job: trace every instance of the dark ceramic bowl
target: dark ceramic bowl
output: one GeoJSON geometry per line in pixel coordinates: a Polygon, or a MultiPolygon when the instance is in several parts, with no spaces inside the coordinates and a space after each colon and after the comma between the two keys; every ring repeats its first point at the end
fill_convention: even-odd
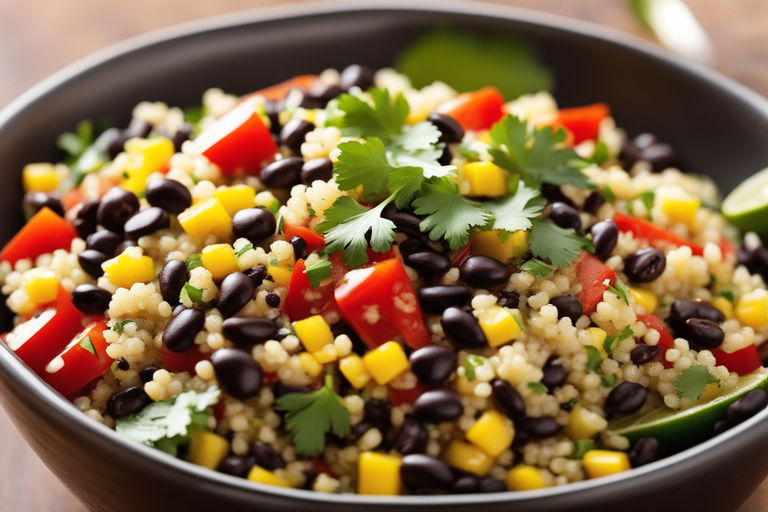
{"type": "MultiPolygon", "coordinates": [[[[759,96],[703,68],[683,63],[601,28],[497,6],[443,2],[438,6],[362,6],[313,5],[238,14],[149,35],[103,51],[45,80],[0,112],[0,157],[6,185],[0,191],[0,241],[7,241],[21,224],[20,170],[25,162],[55,160],[54,137],[80,120],[109,114],[117,123],[126,123],[133,105],[144,99],[161,100],[176,105],[195,105],[206,88],[216,86],[242,94],[295,75],[360,62],[376,68],[390,65],[398,50],[427,29],[446,22],[468,30],[511,32],[528,40],[555,74],[559,104],[568,106],[598,101],[610,103],[618,124],[634,134],[648,129],[673,144],[689,169],[712,176],[725,190],[768,163],[768,104],[759,96]]],[[[263,486],[204,469],[118,437],[113,431],[92,421],[39,380],[0,342],[0,391],[6,411],[44,462],[92,510],[251,510],[310,511],[435,510],[536,511],[571,510],[598,511],[727,510],[736,508],[768,474],[768,409],[716,438],[671,457],[620,475],[538,491],[430,497],[371,497],[325,494],[263,486]]],[[[0,328],[7,329],[11,320],[6,310],[0,328]]]]}

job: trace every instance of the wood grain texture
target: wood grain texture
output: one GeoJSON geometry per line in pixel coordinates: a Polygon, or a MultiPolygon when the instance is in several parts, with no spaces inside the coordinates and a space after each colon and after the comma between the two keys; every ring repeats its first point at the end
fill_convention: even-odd
{"type": "MultiPolygon", "coordinates": [[[[294,3],[289,1],[218,0],[214,2],[191,2],[187,0],[133,0],[119,3],[100,0],[68,0],[64,3],[45,0],[0,0],[0,107],[33,84],[55,71],[100,48],[135,35],[172,24],[260,6],[294,3]]],[[[723,73],[768,96],[768,5],[765,0],[688,0],[688,4],[711,35],[719,56],[718,67],[723,73]]],[[[44,511],[71,512],[84,510],[79,503],[47,469],[26,444],[0,409],[0,511],[44,511]]],[[[585,20],[640,35],[622,1],[588,0],[496,0],[496,2],[546,11],[585,20]]],[[[768,510],[768,480],[739,511],[754,512],[768,510]]]]}

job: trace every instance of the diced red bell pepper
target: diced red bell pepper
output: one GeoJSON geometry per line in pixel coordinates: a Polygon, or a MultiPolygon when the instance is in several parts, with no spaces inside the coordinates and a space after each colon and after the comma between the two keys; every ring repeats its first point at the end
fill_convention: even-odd
{"type": "Polygon", "coordinates": [[[456,120],[464,130],[471,131],[487,130],[504,116],[503,108],[504,104],[504,98],[496,88],[488,86],[475,91],[463,93],[438,107],[438,112],[448,115],[456,120]]]}
{"type": "Polygon", "coordinates": [[[195,366],[198,362],[209,358],[209,354],[202,354],[196,345],[181,352],[176,353],[169,350],[163,346],[161,349],[162,357],[162,367],[170,372],[187,372],[193,375],[195,366]]]}
{"type": "Polygon", "coordinates": [[[693,254],[699,256],[703,255],[703,247],[692,243],[648,221],[627,215],[617,211],[614,216],[614,221],[621,232],[631,232],[635,238],[644,240],[653,246],[660,244],[669,244],[679,246],[687,246],[691,248],[693,254]]]}
{"type": "Polygon", "coordinates": [[[244,96],[240,101],[244,101],[254,96],[258,95],[271,100],[278,100],[284,98],[290,90],[295,89],[303,90],[312,87],[317,81],[317,75],[311,74],[299,75],[289,79],[244,96]]]}
{"type": "Polygon", "coordinates": [[[217,421],[220,421],[225,416],[226,408],[226,403],[222,397],[217,403],[213,405],[211,410],[212,414],[217,421]]]}
{"type": "MultiPolygon", "coordinates": [[[[66,213],[73,208],[87,199],[83,186],[73,188],[67,191],[61,199],[62,204],[66,213]]],[[[98,193],[99,197],[103,196],[112,188],[119,183],[114,179],[106,177],[98,177],[98,193]]],[[[161,172],[167,172],[167,168],[166,170],[161,172]]]]}
{"type": "Polygon", "coordinates": [[[737,254],[736,248],[734,246],[728,239],[721,236],[717,244],[721,251],[722,256],[724,260],[735,258],[737,254]]]}
{"type": "Polygon", "coordinates": [[[337,475],[332,469],[326,460],[322,459],[315,459],[312,467],[310,471],[310,475],[318,475],[323,473],[332,477],[336,479],[337,475]]]}
{"type": "Polygon", "coordinates": [[[407,389],[400,389],[388,388],[388,396],[389,400],[393,406],[399,406],[405,404],[411,404],[422,394],[428,389],[417,383],[415,387],[407,389]]]}
{"type": "Polygon", "coordinates": [[[65,349],[50,361],[46,367],[40,374],[41,378],[57,391],[66,397],[70,397],[93,380],[104,374],[109,368],[113,360],[107,354],[107,344],[102,331],[109,329],[105,321],[100,320],[91,323],[67,345],[65,349]]]}
{"type": "Polygon", "coordinates": [[[730,353],[726,352],[721,349],[715,349],[711,351],[715,357],[717,364],[725,366],[729,371],[733,371],[740,375],[745,375],[761,367],[762,362],[756,345],[752,344],[743,348],[730,353]]]}
{"type": "Polygon", "coordinates": [[[662,320],[656,316],[651,314],[636,315],[638,320],[643,323],[649,328],[659,332],[660,338],[657,345],[662,349],[657,359],[661,361],[665,368],[670,368],[674,364],[666,360],[665,355],[667,350],[674,348],[674,338],[662,320]]]}
{"type": "Polygon", "coordinates": [[[38,314],[18,325],[6,335],[5,340],[10,349],[36,373],[41,374],[49,361],[63,350],[71,340],[83,327],[84,316],[72,303],[69,293],[59,285],[56,301],[38,314]]]}
{"type": "Polygon", "coordinates": [[[283,304],[283,310],[289,317],[291,321],[297,321],[322,312],[324,307],[333,297],[333,284],[312,288],[309,278],[305,272],[306,266],[303,259],[298,259],[293,268],[287,294],[283,304]]]}
{"type": "Polygon", "coordinates": [[[278,149],[267,126],[263,122],[257,108],[256,98],[244,101],[225,114],[195,139],[195,144],[207,158],[218,166],[224,174],[231,174],[241,167],[247,174],[259,175],[263,163],[273,158],[278,149]]]}
{"type": "Polygon", "coordinates": [[[607,279],[612,286],[615,282],[616,278],[615,272],[598,258],[591,254],[583,251],[577,263],[576,270],[577,279],[581,285],[582,289],[579,296],[579,300],[582,305],[583,314],[589,316],[595,311],[597,306],[603,299],[603,295],[606,289],[605,279],[607,279]]]}
{"type": "Polygon", "coordinates": [[[586,140],[597,140],[599,133],[599,128],[602,120],[610,115],[610,109],[606,104],[602,103],[579,107],[560,109],[553,127],[561,126],[567,130],[573,137],[573,144],[576,145],[586,140]]]}
{"type": "Polygon", "coordinates": [[[376,347],[401,335],[408,346],[416,349],[430,344],[430,335],[425,325],[423,315],[412,284],[401,261],[395,257],[375,264],[370,267],[357,269],[349,271],[336,288],[334,296],[344,318],[369,347],[376,347]]]}
{"type": "Polygon", "coordinates": [[[31,217],[24,226],[6,245],[0,253],[0,260],[9,261],[13,266],[19,259],[31,258],[33,259],[42,254],[50,253],[57,249],[64,249],[69,250],[72,240],[78,236],[75,229],[64,219],[45,206],[31,217]]]}
{"type": "MultiPolygon", "coordinates": [[[[351,270],[343,261],[343,251],[338,251],[329,255],[328,258],[332,265],[332,279],[334,283],[338,283],[351,270]]],[[[399,253],[396,246],[392,246],[388,251],[382,253],[374,251],[369,247],[366,249],[368,260],[362,268],[368,267],[376,263],[390,259],[399,257],[399,253]]]]}
{"type": "Polygon", "coordinates": [[[451,265],[454,267],[458,267],[467,259],[471,256],[471,244],[469,241],[465,246],[458,250],[454,255],[451,260],[451,265]]]}
{"type": "Polygon", "coordinates": [[[306,242],[308,254],[325,246],[325,241],[323,235],[317,233],[308,227],[298,226],[286,223],[283,223],[283,234],[284,240],[288,241],[295,236],[301,237],[306,242]]]}

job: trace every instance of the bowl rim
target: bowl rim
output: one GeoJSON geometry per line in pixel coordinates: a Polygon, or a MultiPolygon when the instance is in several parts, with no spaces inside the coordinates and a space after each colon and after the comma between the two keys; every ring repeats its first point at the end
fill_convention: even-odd
{"type": "MultiPolygon", "coordinates": [[[[700,64],[684,61],[637,38],[610,28],[553,14],[498,4],[457,0],[371,0],[361,4],[352,0],[319,0],[238,11],[173,25],[136,36],[106,47],[75,62],[32,86],[0,110],[0,131],[6,129],[24,110],[84,73],[132,53],[175,40],[230,28],[267,23],[282,20],[301,20],[337,14],[414,11],[459,14],[512,21],[581,38],[591,39],[620,48],[690,75],[736,97],[768,118],[768,100],[750,89],[700,64]]],[[[615,475],[537,490],[476,494],[452,494],[437,496],[369,496],[354,494],[331,494],[301,489],[288,489],[257,483],[204,468],[119,436],[114,430],[87,417],[35,375],[5,344],[0,343],[0,376],[8,385],[33,401],[29,406],[58,422],[69,422],[91,435],[139,455],[158,466],[158,470],[171,470],[187,477],[246,493],[271,495],[275,498],[340,505],[413,506],[447,506],[526,502],[538,499],[580,494],[636,480],[657,480],[680,470],[677,466],[694,465],[707,454],[728,451],[726,447],[747,432],[763,425],[763,435],[768,436],[768,409],[763,410],[739,425],[702,443],[644,466],[615,475]]]]}

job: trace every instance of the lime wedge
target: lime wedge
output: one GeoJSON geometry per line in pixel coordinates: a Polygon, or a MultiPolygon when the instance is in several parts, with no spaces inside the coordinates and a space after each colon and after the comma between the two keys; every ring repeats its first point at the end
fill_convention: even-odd
{"type": "Polygon", "coordinates": [[[731,391],[719,396],[708,402],[683,410],[673,410],[663,406],[650,411],[620,418],[609,425],[609,431],[625,436],[633,443],[639,438],[648,437],[656,438],[664,451],[679,450],[693,445],[712,436],[714,424],[725,417],[727,407],[749,391],[760,388],[768,391],[768,373],[759,372],[740,377],[737,386],[731,391]]]}
{"type": "Polygon", "coordinates": [[[753,231],[759,234],[768,234],[768,167],[749,177],[728,194],[722,204],[722,213],[729,221],[744,231],[753,231]]]}

